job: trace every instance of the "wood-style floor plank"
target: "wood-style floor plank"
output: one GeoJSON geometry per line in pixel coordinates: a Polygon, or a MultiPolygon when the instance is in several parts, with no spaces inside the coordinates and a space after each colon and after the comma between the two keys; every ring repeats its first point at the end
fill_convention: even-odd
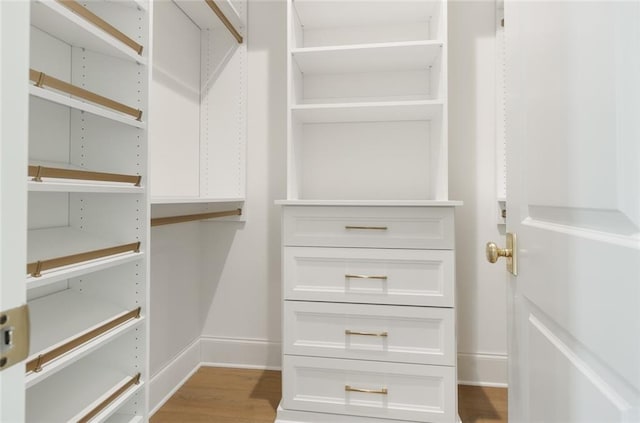
{"type": "MultiPolygon", "coordinates": [[[[273,371],[202,367],[151,417],[151,423],[187,422],[192,423],[273,423],[281,394],[281,372],[273,371]]],[[[463,423],[507,423],[507,389],[459,386],[459,412],[463,423]]]]}

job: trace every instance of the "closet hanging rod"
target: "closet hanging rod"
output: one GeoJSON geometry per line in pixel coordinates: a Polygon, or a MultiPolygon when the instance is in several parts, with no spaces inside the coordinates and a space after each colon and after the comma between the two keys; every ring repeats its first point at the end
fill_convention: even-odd
{"type": "Polygon", "coordinates": [[[225,26],[240,45],[243,41],[243,36],[240,34],[229,20],[224,14],[214,1],[215,0],[204,0],[207,4],[218,17],[225,26]]]}
{"type": "Polygon", "coordinates": [[[238,216],[242,215],[242,209],[239,208],[234,210],[214,212],[204,213],[188,215],[181,215],[168,217],[156,218],[151,218],[151,226],[157,226],[201,220],[230,216],[238,216]]]}
{"type": "Polygon", "coordinates": [[[132,175],[109,173],[78,170],[58,168],[32,165],[29,165],[28,170],[28,176],[33,178],[33,181],[42,182],[42,178],[55,178],[64,179],[85,180],[107,182],[132,183],[136,186],[140,186],[141,179],[141,175],[132,175]]]}
{"type": "Polygon", "coordinates": [[[45,87],[64,92],[73,96],[78,97],[111,109],[131,116],[140,121],[142,117],[142,111],[128,106],[118,102],[58,79],[36,70],[30,68],[29,75],[30,80],[35,83],[35,86],[41,88],[45,87]]]}
{"type": "Polygon", "coordinates": [[[140,242],[135,242],[133,243],[127,244],[70,255],[61,257],[32,262],[27,264],[27,273],[33,277],[40,277],[42,271],[48,270],[59,267],[80,263],[86,261],[102,258],[113,255],[129,252],[133,252],[138,253],[140,248],[140,242]]]}
{"type": "Polygon", "coordinates": [[[117,389],[103,401],[88,413],[80,419],[79,418],[78,423],[87,423],[93,419],[97,415],[125,392],[133,386],[140,384],[141,373],[138,373],[130,379],[117,389]]]}
{"type": "Polygon", "coordinates": [[[74,0],[56,0],[62,5],[73,12],[118,40],[132,49],[139,55],[142,55],[143,46],[138,43],[98,16],[74,0]]]}
{"type": "Polygon", "coordinates": [[[43,366],[52,361],[77,348],[89,342],[103,334],[129,321],[140,317],[141,308],[139,307],[115,318],[110,321],[51,350],[38,355],[37,357],[27,362],[26,367],[26,372],[37,372],[41,371],[43,366]]]}

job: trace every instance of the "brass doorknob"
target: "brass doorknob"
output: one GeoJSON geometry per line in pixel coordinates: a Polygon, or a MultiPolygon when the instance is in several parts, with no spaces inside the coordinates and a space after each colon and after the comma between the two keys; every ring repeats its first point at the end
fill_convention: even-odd
{"type": "Polygon", "coordinates": [[[494,242],[488,242],[486,245],[486,254],[487,260],[491,263],[496,263],[500,257],[508,257],[508,258],[512,257],[512,249],[507,248],[503,249],[498,247],[494,242]]]}
{"type": "Polygon", "coordinates": [[[503,249],[498,247],[494,242],[488,242],[486,245],[486,254],[487,260],[491,263],[496,263],[500,257],[505,257],[507,270],[515,276],[518,274],[518,267],[517,263],[518,259],[518,251],[516,234],[512,233],[506,233],[506,248],[503,249]]]}

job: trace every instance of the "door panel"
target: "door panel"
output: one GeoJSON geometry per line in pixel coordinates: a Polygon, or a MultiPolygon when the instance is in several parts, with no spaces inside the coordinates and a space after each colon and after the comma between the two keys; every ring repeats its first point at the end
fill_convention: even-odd
{"type": "Polygon", "coordinates": [[[640,215],[640,2],[557,2],[515,1],[506,3],[507,89],[507,230],[518,235],[519,275],[511,279],[510,366],[510,420],[520,422],[614,422],[639,420],[640,388],[640,215]]]}
{"type": "MultiPolygon", "coordinates": [[[[26,212],[27,194],[26,187],[28,107],[29,2],[0,1],[0,311],[12,309],[26,303],[25,277],[26,253],[26,212]]],[[[17,364],[0,372],[0,422],[19,422],[24,420],[25,397],[24,392],[25,365],[17,364]]]]}

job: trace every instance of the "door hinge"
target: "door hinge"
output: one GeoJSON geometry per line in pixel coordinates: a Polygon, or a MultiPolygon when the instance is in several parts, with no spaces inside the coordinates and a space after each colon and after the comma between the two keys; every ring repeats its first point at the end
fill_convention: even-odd
{"type": "Polygon", "coordinates": [[[28,358],[30,330],[28,304],[19,307],[5,311],[0,312],[0,371],[4,370],[28,358]]]}

